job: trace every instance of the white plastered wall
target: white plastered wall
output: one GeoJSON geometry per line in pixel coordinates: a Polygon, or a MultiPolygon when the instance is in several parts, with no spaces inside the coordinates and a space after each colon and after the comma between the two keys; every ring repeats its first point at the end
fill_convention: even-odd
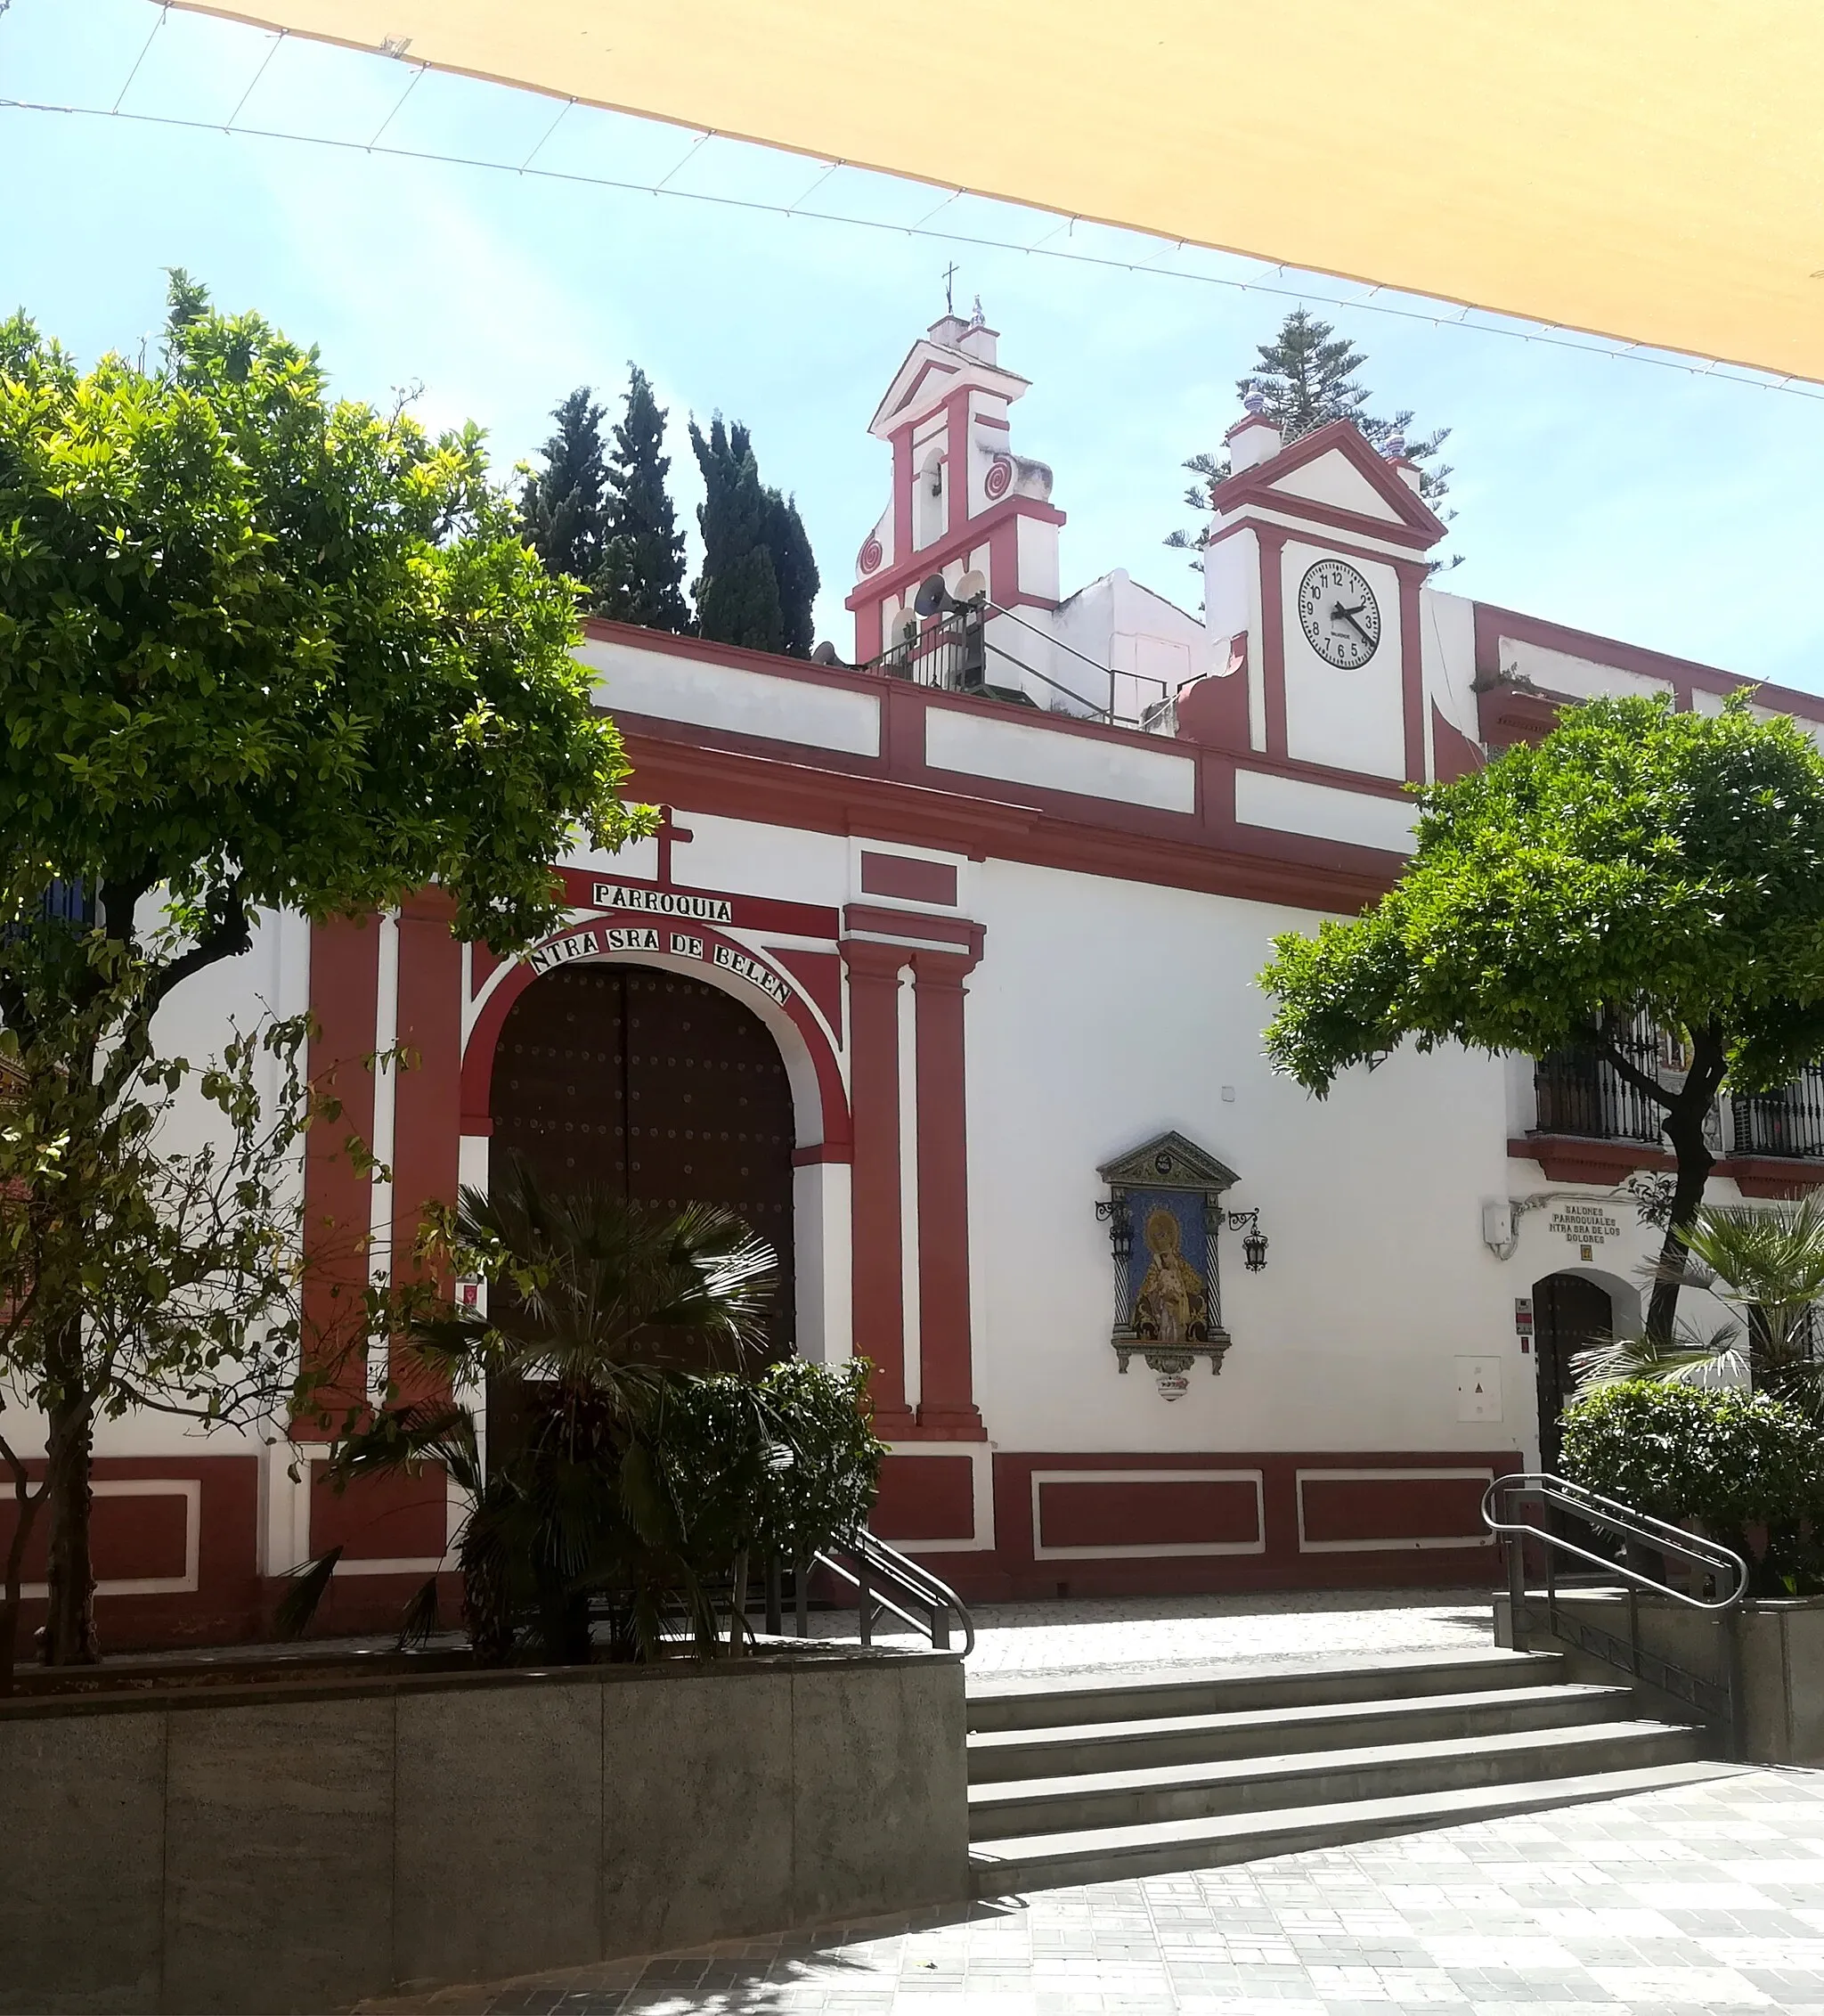
{"type": "Polygon", "coordinates": [[[1416,1450],[1526,1447],[1533,1431],[1531,1394],[1496,1422],[1457,1419],[1458,1358],[1497,1358],[1506,1388],[1527,1392],[1510,1304],[1512,1278],[1480,1241],[1480,1198],[1507,1193],[1503,1073],[1499,1062],[1448,1049],[1346,1074],[1323,1103],[1269,1073],[1260,1039],[1271,1006],[1254,984],[1275,931],[1315,926],[1309,913],[992,861],[978,871],[978,910],[988,928],[986,957],[969,984],[968,1060],[972,1261],[978,1284],[977,1399],[1001,1447],[1065,1450],[1416,1450]],[[1225,1321],[1235,1342],[1218,1377],[1198,1365],[1185,1399],[1167,1404],[1142,1364],[1120,1375],[1109,1339],[1114,1308],[1108,1229],[1095,1219],[1098,1163],[1175,1128],[1239,1171],[1233,1207],[1257,1208],[1271,1246],[1263,1274],[1244,1271],[1236,1235],[1222,1237],[1220,1279],[1225,1321]]]}

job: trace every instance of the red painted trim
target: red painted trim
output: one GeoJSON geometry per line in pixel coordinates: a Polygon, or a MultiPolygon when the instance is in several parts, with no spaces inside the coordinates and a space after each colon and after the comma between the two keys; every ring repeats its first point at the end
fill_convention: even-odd
{"type": "Polygon", "coordinates": [[[884,649],[884,602],[880,600],[870,601],[863,600],[857,602],[855,608],[855,655],[858,662],[866,662],[880,655],[884,649]]]}
{"type": "Polygon", "coordinates": [[[793,1150],[792,1163],[794,1168],[832,1163],[849,1164],[853,1161],[852,1144],[848,1142],[819,1144],[793,1150]]]}
{"type": "Polygon", "coordinates": [[[1404,567],[1399,572],[1398,589],[1401,622],[1401,672],[1405,779],[1421,785],[1429,780],[1426,745],[1425,700],[1421,654],[1420,583],[1422,572],[1404,567]]]}
{"type": "Polygon", "coordinates": [[[1037,1539],[1046,1547],[1131,1546],[1138,1551],[1187,1541],[1212,1541],[1253,1545],[1264,1540],[1258,1498],[1251,1481],[1214,1476],[1201,1481],[1171,1478],[1152,1482],[1126,1477],[1103,1482],[1086,1478],[1043,1481],[1038,1487],[1037,1539]]]}
{"type": "Polygon", "coordinates": [[[370,1180],[353,1166],[346,1147],[352,1137],[369,1150],[373,1139],[375,1081],[368,1062],[376,1049],[379,927],[377,917],[316,921],[310,928],[310,1007],[318,1028],[308,1049],[308,1070],[315,1090],[342,1101],[340,1118],[317,1122],[305,1140],[304,1237],[306,1265],[303,1291],[303,1360],[316,1371],[336,1374],[323,1403],[337,1408],[358,1402],[365,1392],[365,1366],[349,1365],[366,1286],[373,1196],[370,1180]]]}
{"type": "MultiPolygon", "coordinates": [[[[1266,521],[1247,514],[1268,508],[1324,528],[1325,535],[1334,531],[1415,551],[1427,551],[1434,541],[1400,526],[1341,508],[1272,490],[1218,507],[1226,517],[1241,514],[1242,522],[1258,526],[1266,521]]],[[[1332,543],[1331,537],[1299,534],[1294,527],[1281,526],[1279,529],[1329,548],[1332,543]]],[[[1372,551],[1372,558],[1389,562],[1396,557],[1383,551],[1372,551]]],[[[1256,472],[1250,469],[1244,476],[1250,478],[1256,472]]]]}
{"type": "Polygon", "coordinates": [[[399,912],[396,1037],[403,1057],[395,1086],[391,1277],[397,1283],[416,1274],[411,1256],[427,1205],[456,1204],[459,1181],[462,995],[461,944],[451,933],[455,902],[441,889],[426,889],[407,899],[399,912]]]}
{"type": "MultiPolygon", "coordinates": [[[[143,1649],[244,1641],[265,1634],[268,1612],[267,1595],[258,1572],[259,1458],[250,1454],[209,1456],[175,1451],[159,1456],[94,1458],[92,1474],[96,1484],[193,1483],[198,1486],[196,1589],[97,1594],[95,1601],[104,1646],[110,1654],[143,1649]]],[[[94,1502],[94,1554],[97,1579],[181,1579],[186,1562],[175,1549],[188,1543],[188,1510],[183,1499],[165,1493],[118,1495],[98,1494],[94,1502]]],[[[28,1547],[23,1580],[42,1582],[48,1520],[41,1511],[28,1547]]],[[[26,1597],[21,1604],[21,1670],[47,1605],[42,1597],[26,1597]]],[[[0,1479],[0,1549],[10,1540],[14,1522],[12,1482],[0,1479]]],[[[25,1467],[34,1482],[43,1477],[43,1461],[28,1457],[25,1467]]]]}
{"type": "Polygon", "coordinates": [[[947,1439],[986,1439],[973,1394],[965,1033],[965,978],[979,957],[979,946],[969,953],[916,951],[911,957],[915,983],[915,1043],[916,1075],[919,1316],[921,1383],[917,1421],[921,1432],[947,1439]]]}
{"type": "Polygon", "coordinates": [[[1499,640],[1503,634],[1570,656],[1665,682],[1678,692],[1680,706],[1689,706],[1692,689],[1724,696],[1745,687],[1754,690],[1760,704],[1812,721],[1824,721],[1824,696],[1756,681],[1694,661],[1681,658],[1487,604],[1474,604],[1475,667],[1479,682],[1499,676],[1499,640]]]}
{"type": "MultiPolygon", "coordinates": [[[[961,366],[942,363],[934,358],[927,358],[923,362],[902,396],[897,401],[892,410],[895,414],[904,413],[929,378],[936,374],[947,379],[959,376],[961,366]]],[[[911,418],[909,424],[916,425],[918,421],[931,417],[932,408],[911,418]]]]}
{"type": "Polygon", "coordinates": [[[1353,422],[1339,420],[1301,437],[1271,457],[1228,477],[1215,492],[1216,511],[1225,516],[1244,503],[1269,504],[1295,515],[1313,515],[1328,523],[1335,519],[1364,534],[1399,543],[1429,547],[1445,535],[1446,526],[1366,440],[1353,422]],[[1360,513],[1283,493],[1274,487],[1276,481],[1332,452],[1340,452],[1364,475],[1397,515],[1398,523],[1389,524],[1360,513]]]}
{"type": "Polygon", "coordinates": [[[1177,714],[1177,739],[1245,755],[1250,752],[1250,737],[1248,676],[1245,667],[1233,674],[1203,674],[1179,690],[1177,714]]]}
{"type": "MultiPolygon", "coordinates": [[[[461,1133],[483,1131],[478,1122],[491,1116],[492,1082],[501,1028],[513,1001],[539,976],[520,959],[500,981],[477,1015],[464,1051],[460,1083],[461,1133]]],[[[849,1104],[843,1090],[841,1069],[828,1039],[802,993],[779,976],[789,995],[784,1009],[807,1045],[818,1088],[823,1144],[836,1147],[846,1145],[851,1138],[849,1104]]],[[[721,945],[765,966],[770,963],[749,947],[709,926],[695,923],[676,927],[703,941],[710,950],[721,945]]],[[[543,942],[548,944],[605,926],[596,918],[577,921],[543,942]]],[[[737,1000],[745,999],[718,978],[722,970],[705,959],[693,965],[709,983],[723,986],[737,1000]]],[[[648,955],[630,951],[585,955],[607,963],[639,963],[648,955]]],[[[672,926],[666,926],[661,938],[668,937],[672,926]]],[[[654,919],[639,918],[640,924],[654,925],[654,919]]]]}
{"type": "Polygon", "coordinates": [[[957,900],[957,871],[956,864],[863,850],[860,858],[860,881],[863,893],[899,900],[954,906],[957,900]]]}
{"type": "MultiPolygon", "coordinates": [[[[892,436],[892,549],[888,572],[904,566],[912,550],[914,539],[912,486],[916,477],[913,463],[912,428],[909,423],[895,429],[892,436]]],[[[877,573],[870,578],[869,588],[879,590],[885,577],[877,573]]]]}
{"type": "Polygon", "coordinates": [[[965,386],[949,396],[946,402],[948,490],[946,499],[946,535],[950,540],[965,532],[971,521],[970,486],[973,458],[969,432],[969,411],[973,388],[965,386]]]}
{"type": "Polygon", "coordinates": [[[977,922],[922,912],[849,903],[843,912],[845,930],[850,933],[864,933],[917,942],[935,941],[967,948],[973,960],[980,959],[986,928],[977,922]]]}
{"type": "MultiPolygon", "coordinates": [[[[1415,1504],[1411,1534],[1389,1535],[1386,1547],[1357,1552],[1300,1552],[1298,1473],[1301,1469],[1421,1470],[1486,1469],[1502,1475],[1522,1466],[1516,1450],[1432,1449],[1419,1451],[1264,1451],[1111,1452],[998,1450],[992,1456],[996,1547],[930,1555],[934,1569],[965,1596],[975,1598],[1030,1598],[1107,1594],[1156,1594],[1355,1587],[1421,1587],[1483,1580],[1491,1573],[1492,1551],[1485,1545],[1415,1548],[1409,1539],[1435,1537],[1437,1521],[1415,1504]],[[1192,1556],[1148,1555],[1144,1540],[1132,1555],[1112,1558],[1037,1557],[1032,1530],[1033,1471],[1124,1473],[1138,1481],[1139,1490],[1124,1504],[1116,1480],[1108,1487],[1112,1530],[1137,1519],[1156,1526],[1160,1506],[1145,1504],[1149,1472],[1259,1472],[1266,1541],[1263,1552],[1192,1556]]],[[[1181,1538],[1198,1539],[1196,1505],[1184,1506],[1193,1524],[1181,1538]]],[[[1117,1539],[1097,1542],[1087,1533],[1064,1544],[1124,1544],[1117,1539]]]]}
{"type": "Polygon", "coordinates": [[[1744,1196],[1792,1200],[1824,1186],[1824,1163],[1787,1158],[1754,1155],[1733,1155],[1717,1163],[1712,1173],[1730,1177],[1744,1196]]]}
{"type": "Polygon", "coordinates": [[[838,1049],[843,1042],[842,968],[839,956],[834,951],[816,951],[770,945],[763,948],[769,959],[794,979],[826,1021],[838,1049]]]}
{"type": "Polygon", "coordinates": [[[1263,525],[1256,527],[1260,579],[1260,605],[1262,609],[1264,715],[1266,754],[1284,761],[1289,755],[1286,682],[1283,590],[1283,551],[1288,535],[1282,528],[1263,525]]]}
{"type": "Polygon", "coordinates": [[[1010,433],[1010,423],[1006,419],[981,413],[972,415],[974,425],[1010,433]]]}
{"type": "Polygon", "coordinates": [[[727,924],[730,929],[775,932],[810,938],[833,940],[839,935],[839,914],[835,908],[753,896],[731,891],[705,889],[616,875],[610,871],[561,868],[557,871],[573,909],[650,923],[667,924],[688,929],[697,921],[694,918],[619,904],[600,905],[595,900],[595,885],[607,881],[623,887],[729,904],[732,914],[727,924]]]}
{"type": "Polygon", "coordinates": [[[1637,1170],[1671,1171],[1676,1168],[1675,1157],[1644,1143],[1544,1134],[1532,1134],[1508,1139],[1509,1158],[1537,1162],[1548,1180],[1613,1185],[1637,1170]]]}
{"type": "Polygon", "coordinates": [[[880,1494],[868,1522],[870,1530],[889,1541],[967,1540],[974,1538],[974,1462],[968,1455],[894,1454],[887,1456],[882,1469],[880,1494]]]}
{"type": "Polygon", "coordinates": [[[1483,740],[1496,753],[1518,743],[1537,741],[1556,727],[1562,703],[1501,682],[1482,687],[1478,693],[1478,723],[1483,740]]]}
{"type": "Polygon", "coordinates": [[[1404,780],[1344,770],[1319,763],[1299,759],[1275,759],[1261,753],[1244,752],[1234,764],[1235,770],[1299,779],[1336,791],[1398,800],[1409,804],[1413,801],[1404,780]]]}
{"type": "MultiPolygon", "coordinates": [[[[820,769],[722,749],[679,735],[648,738],[642,730],[626,736],[639,789],[689,809],[737,820],[955,850],[973,855],[1340,913],[1351,913],[1386,892],[1404,865],[1404,857],[1305,837],[1235,827],[1233,816],[1233,757],[1209,750],[1204,796],[1207,826],[1201,833],[1183,815],[1110,808],[1132,814],[1119,825],[1083,821],[1081,799],[1033,789],[1038,804],[1007,804],[833,767],[820,769]]],[[[1323,777],[1315,767],[1288,766],[1287,774],[1323,777]]]]}
{"type": "Polygon", "coordinates": [[[841,948],[848,968],[851,1042],[853,1145],[851,1208],[852,1328],[855,1354],[871,1360],[875,1428],[886,1439],[906,1435],[914,1426],[905,1396],[899,1046],[899,975],[907,956],[896,948],[851,941],[841,948]]]}
{"type": "MultiPolygon", "coordinates": [[[[956,559],[965,559],[970,550],[986,542],[992,548],[997,536],[1017,536],[1013,528],[1022,516],[1060,526],[1067,522],[1064,512],[1040,500],[1015,494],[993,503],[959,529],[900,560],[885,572],[872,576],[845,600],[844,607],[852,610],[867,599],[900,592],[956,559]]],[[[1012,598],[991,586],[992,599],[1004,604],[1012,598]]]]}
{"type": "Polygon", "coordinates": [[[1260,429],[1277,434],[1279,430],[1275,422],[1265,414],[1248,413],[1226,430],[1223,437],[1226,445],[1231,444],[1250,430],[1260,429]]]}
{"type": "Polygon", "coordinates": [[[1434,701],[1431,706],[1432,736],[1436,781],[1452,782],[1481,769],[1485,761],[1480,747],[1454,727],[1434,701]]]}

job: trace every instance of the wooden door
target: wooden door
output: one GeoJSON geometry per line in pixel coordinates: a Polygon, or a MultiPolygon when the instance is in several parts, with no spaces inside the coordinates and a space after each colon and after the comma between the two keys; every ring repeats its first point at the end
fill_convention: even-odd
{"type": "Polygon", "coordinates": [[[674,1214],[693,1200],[719,1204],[735,1212],[775,1249],[779,1279],[769,1333],[773,1352],[786,1355],[794,1342],[793,1107],[784,1062],[765,1024],[721,989],[687,976],[641,967],[581,964],[542,975],[522,993],[506,1016],[499,1041],[493,1082],[492,1159],[516,1153],[555,1194],[588,1183],[612,1185],[651,1213],[674,1214]]]}
{"type": "Polygon", "coordinates": [[[1600,1286],[1580,1276],[1559,1273],[1535,1282],[1533,1290],[1542,1467],[1551,1473],[1558,1468],[1560,1447],[1559,1416],[1576,1383],[1572,1364],[1576,1354],[1609,1337],[1614,1319],[1610,1297],[1600,1286]]]}

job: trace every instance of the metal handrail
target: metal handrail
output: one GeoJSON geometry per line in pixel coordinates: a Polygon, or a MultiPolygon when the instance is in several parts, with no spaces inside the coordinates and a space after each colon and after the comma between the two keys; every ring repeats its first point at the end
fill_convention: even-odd
{"type": "MultiPolygon", "coordinates": [[[[937,1650],[949,1649],[949,1617],[953,1612],[964,1633],[963,1656],[966,1658],[975,1648],[975,1630],[970,1611],[955,1591],[930,1571],[863,1528],[839,1546],[855,1560],[852,1570],[828,1550],[818,1550],[812,1560],[856,1589],[859,1601],[859,1634],[862,1644],[871,1644],[874,1608],[888,1610],[914,1629],[926,1632],[937,1650]],[[913,1615],[894,1596],[924,1610],[924,1618],[913,1615]]],[[[803,1577],[799,1577],[799,1633],[805,1634],[802,1599],[803,1577]]]]}
{"type": "Polygon", "coordinates": [[[1484,1493],[1482,1514],[1485,1524],[1497,1533],[1529,1534],[1653,1593],[1668,1596],[1693,1609],[1719,1612],[1733,1608],[1742,1601],[1749,1577],[1747,1563],[1736,1552],[1698,1533],[1667,1523],[1550,1473],[1510,1473],[1494,1480],[1484,1493]],[[1555,1500],[1586,1522],[1662,1551],[1677,1553],[1706,1570],[1730,1569],[1736,1577],[1731,1595],[1711,1603],[1641,1573],[1608,1556],[1591,1553],[1561,1536],[1530,1522],[1496,1520],[1490,1507],[1496,1495],[1523,1490],[1546,1500],[1555,1500]]]}
{"type": "Polygon", "coordinates": [[[1544,1567],[1547,1632],[1626,1670],[1724,1726],[1733,1757],[1743,1755],[1745,1698],[1741,1675],[1738,1616],[1750,1578],[1747,1564],[1738,1553],[1705,1535],[1676,1526],[1551,1473],[1513,1473],[1493,1480],[1483,1495],[1483,1523],[1506,1541],[1511,1641],[1515,1651],[1527,1651],[1529,1626],[1524,1545],[1529,1538],[1541,1543],[1544,1567]],[[1724,1678],[1720,1685],[1644,1650],[1640,1642],[1638,1596],[1641,1590],[1717,1619],[1724,1632],[1724,1678]],[[1624,1582],[1629,1627],[1626,1644],[1582,1619],[1560,1613],[1555,1559],[1562,1554],[1624,1582]],[[1711,1577],[1713,1588],[1722,1573],[1730,1577],[1728,1593],[1706,1598],[1635,1569],[1629,1555],[1635,1544],[1682,1558],[1711,1577]],[[1590,1550],[1554,1530],[1548,1518],[1553,1507],[1623,1541],[1621,1559],[1590,1550]],[[1514,1516],[1516,1498],[1532,1498],[1541,1507],[1539,1520],[1514,1516]],[[1497,1504],[1505,1498],[1507,1517],[1497,1516],[1497,1504]]]}
{"type": "Polygon", "coordinates": [[[999,604],[986,600],[951,607],[928,630],[891,646],[854,668],[860,672],[908,680],[947,690],[977,691],[985,684],[988,657],[994,657],[1087,710],[1090,716],[1110,726],[1147,729],[1147,722],[1174,697],[1166,682],[1152,674],[1116,672],[999,604]],[[1079,660],[1109,682],[1105,706],[1035,667],[986,633],[990,620],[1012,623],[1062,653],[1079,660]],[[1121,677],[1158,690],[1160,697],[1136,718],[1119,714],[1114,706],[1115,682],[1121,677]]]}

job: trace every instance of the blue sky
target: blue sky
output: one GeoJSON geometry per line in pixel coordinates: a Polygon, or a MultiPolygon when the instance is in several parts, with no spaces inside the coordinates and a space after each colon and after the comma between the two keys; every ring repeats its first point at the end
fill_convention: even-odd
{"type": "Polygon", "coordinates": [[[578,107],[511,91],[183,14],[136,0],[14,0],[0,8],[0,98],[94,108],[116,118],[0,109],[0,313],[19,304],[83,355],[137,347],[160,322],[165,266],[190,267],[227,307],[257,306],[297,339],[319,344],[342,392],[378,401],[414,384],[428,421],[480,420],[503,471],[539,446],[551,404],[578,382],[615,390],[636,359],[672,410],[674,489],[688,514],[696,497],[683,419],[719,409],[750,424],[766,479],[797,493],[825,578],[818,629],[847,650],[852,557],[884,502],[887,456],[864,429],[905,347],[942,306],[941,269],[954,259],[960,304],[980,292],[1008,364],[1034,381],[1015,415],[1015,445],[1055,468],[1067,589],[1117,565],[1195,608],[1196,580],[1159,541],[1183,519],[1181,457],[1216,442],[1237,412],[1233,382],[1298,298],[1365,348],[1377,410],[1413,406],[1421,425],[1451,424],[1459,592],[1755,675],[1824,691],[1824,597],[1812,593],[1823,525],[1824,396],[1555,342],[1517,340],[1512,325],[1260,265],[846,168],[578,107]],[[220,130],[234,124],[354,143],[341,148],[220,130]],[[401,159],[393,147],[498,165],[401,159]]]}

